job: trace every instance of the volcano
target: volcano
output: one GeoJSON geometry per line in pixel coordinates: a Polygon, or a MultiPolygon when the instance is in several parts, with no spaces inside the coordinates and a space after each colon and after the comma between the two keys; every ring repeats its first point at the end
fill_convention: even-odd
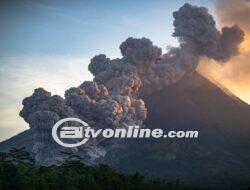
{"type": "MultiPolygon", "coordinates": [[[[179,180],[183,183],[188,184],[215,187],[243,187],[250,184],[250,106],[235,96],[225,89],[213,83],[200,74],[196,72],[190,77],[184,77],[177,83],[143,97],[148,110],[148,116],[145,122],[146,127],[151,128],[160,128],[165,131],[176,130],[195,130],[199,131],[199,137],[195,139],[142,139],[126,141],[123,145],[124,148],[119,148],[109,151],[102,162],[124,172],[139,172],[144,174],[149,177],[153,177],[162,178],[172,182],[179,180]]],[[[30,152],[33,146],[32,129],[29,129],[1,143],[0,144],[0,151],[7,151],[12,147],[20,148],[25,147],[30,152]]]]}
{"type": "Polygon", "coordinates": [[[193,77],[185,77],[176,84],[147,96],[143,97],[148,109],[148,116],[144,124],[149,128],[160,128],[165,131],[176,130],[195,130],[199,131],[199,137],[196,139],[142,139],[131,142],[131,146],[128,149],[117,152],[111,152],[106,157],[106,162],[115,167],[123,171],[130,172],[141,172],[151,177],[160,177],[171,181],[175,181],[179,180],[184,183],[210,186],[213,187],[230,187],[250,184],[250,106],[232,94],[224,88],[218,86],[211,82],[199,73],[194,73],[193,77]]]}

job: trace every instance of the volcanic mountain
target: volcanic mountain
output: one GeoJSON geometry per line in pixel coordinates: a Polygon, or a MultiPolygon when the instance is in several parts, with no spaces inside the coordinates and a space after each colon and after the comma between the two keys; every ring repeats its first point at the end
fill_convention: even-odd
{"type": "Polygon", "coordinates": [[[139,140],[132,142],[132,146],[126,150],[122,151],[117,154],[113,152],[106,156],[107,162],[119,169],[129,172],[134,172],[138,171],[152,177],[162,177],[170,181],[179,180],[185,183],[213,186],[234,186],[250,184],[250,106],[235,96],[220,88],[200,74],[196,73],[191,77],[184,78],[176,84],[157,92],[143,98],[148,109],[148,116],[145,123],[148,128],[161,128],[166,131],[175,130],[199,130],[199,137],[196,139],[155,139],[139,140]]]}
{"type": "MultiPolygon", "coordinates": [[[[130,140],[123,144],[124,148],[112,149],[104,158],[103,162],[125,172],[140,172],[150,177],[160,177],[172,182],[179,180],[184,183],[206,186],[220,186],[227,187],[250,185],[250,106],[224,89],[216,85],[197,72],[190,77],[184,77],[178,83],[165,88],[143,97],[148,110],[148,116],[145,122],[146,127],[151,128],[161,128],[165,131],[176,130],[195,130],[199,131],[199,137],[195,139],[146,139],[130,140]]],[[[26,147],[30,152],[33,146],[32,130],[27,130],[10,139],[0,143],[0,151],[6,151],[12,147],[26,147]]]]}

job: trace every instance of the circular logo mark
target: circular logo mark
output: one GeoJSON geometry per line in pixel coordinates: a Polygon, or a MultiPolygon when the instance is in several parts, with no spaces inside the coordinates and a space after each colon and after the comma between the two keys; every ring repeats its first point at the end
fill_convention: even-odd
{"type": "Polygon", "coordinates": [[[89,139],[90,138],[87,138],[83,137],[83,128],[90,126],[85,122],[77,118],[65,118],[60,120],[56,123],[55,124],[52,129],[52,135],[53,139],[60,145],[69,148],[77,147],[82,145],[86,143],[89,139]],[[66,122],[77,122],[81,124],[82,126],[77,127],[73,126],[62,127],[62,129],[59,134],[60,136],[61,137],[59,138],[58,136],[57,133],[59,127],[66,122]],[[66,143],[62,141],[60,138],[63,138],[72,139],[77,139],[81,138],[83,139],[79,142],[73,143],[66,143]]]}

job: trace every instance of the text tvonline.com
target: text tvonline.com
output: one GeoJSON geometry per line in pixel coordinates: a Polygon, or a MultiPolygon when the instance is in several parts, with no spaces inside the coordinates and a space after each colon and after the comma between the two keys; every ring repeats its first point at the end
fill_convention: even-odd
{"type": "Polygon", "coordinates": [[[132,126],[132,125],[126,127],[120,128],[111,128],[97,129],[93,128],[83,121],[77,118],[66,118],[61,120],[60,120],[53,126],[52,131],[52,135],[55,141],[59,144],[66,147],[74,147],[79,146],[86,143],[90,138],[104,137],[105,138],[153,138],[157,139],[162,138],[198,138],[198,131],[175,131],[173,130],[166,132],[159,128],[152,129],[148,128],[142,128],[137,125],[132,126]],[[83,139],[79,142],[73,143],[65,143],[60,139],[77,139],[75,140],[83,139]],[[66,122],[77,122],[81,126],[62,126],[66,122]]]}

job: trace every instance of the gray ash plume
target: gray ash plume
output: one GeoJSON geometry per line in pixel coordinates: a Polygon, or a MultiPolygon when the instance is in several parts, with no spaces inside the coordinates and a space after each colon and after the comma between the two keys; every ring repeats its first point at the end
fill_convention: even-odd
{"type": "MultiPolygon", "coordinates": [[[[23,100],[23,108],[20,115],[25,121],[29,123],[31,128],[35,128],[41,136],[37,137],[42,143],[48,143],[45,137],[42,136],[45,132],[41,128],[47,130],[52,127],[52,123],[47,121],[47,117],[60,119],[68,117],[77,117],[87,122],[93,127],[122,127],[128,125],[142,125],[147,115],[147,110],[143,100],[139,98],[144,95],[160,89],[175,83],[184,76],[192,74],[195,70],[199,62],[199,57],[204,56],[219,61],[224,62],[238,53],[238,46],[243,40],[244,34],[238,26],[224,27],[221,32],[216,28],[216,24],[206,8],[186,4],[177,11],[173,13],[174,21],[174,31],[173,36],[178,38],[180,43],[180,47],[170,48],[168,52],[162,55],[161,49],[153,44],[149,39],[143,38],[139,39],[130,37],[119,46],[123,57],[119,59],[110,59],[102,54],[98,55],[91,59],[88,69],[94,76],[94,81],[85,81],[78,87],[69,88],[65,93],[65,99],[58,96],[53,96],[48,92],[40,88],[35,90],[33,95],[23,100]]],[[[40,145],[37,147],[45,147],[40,145]]],[[[39,152],[38,148],[34,148],[39,152]]]]}

